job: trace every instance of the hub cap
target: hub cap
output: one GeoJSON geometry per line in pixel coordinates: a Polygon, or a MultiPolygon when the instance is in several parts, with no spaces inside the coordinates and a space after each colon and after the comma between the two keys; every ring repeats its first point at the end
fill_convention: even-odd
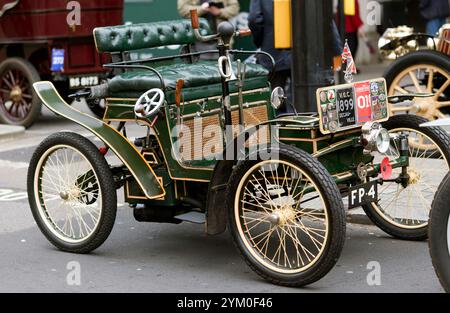
{"type": "Polygon", "coordinates": [[[31,84],[23,73],[18,70],[8,70],[0,74],[0,109],[9,120],[16,122],[24,120],[29,114],[31,110],[33,97],[32,96],[31,84]]]}

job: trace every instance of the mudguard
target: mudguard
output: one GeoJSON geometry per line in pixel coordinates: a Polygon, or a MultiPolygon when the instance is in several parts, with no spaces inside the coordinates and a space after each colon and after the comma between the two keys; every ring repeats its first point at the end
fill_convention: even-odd
{"type": "Polygon", "coordinates": [[[59,94],[51,82],[45,81],[36,83],[33,85],[37,94],[44,104],[48,108],[53,112],[66,118],[82,126],[91,132],[108,145],[111,149],[130,171],[142,189],[147,198],[152,199],[160,198],[166,195],[163,187],[150,166],[139,152],[122,134],[112,127],[101,121],[75,109],[65,102],[59,94]]]}

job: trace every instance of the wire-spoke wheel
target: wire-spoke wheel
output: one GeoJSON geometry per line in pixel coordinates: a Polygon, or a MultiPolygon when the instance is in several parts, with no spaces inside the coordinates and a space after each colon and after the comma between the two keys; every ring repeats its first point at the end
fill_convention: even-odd
{"type": "Polygon", "coordinates": [[[397,105],[391,105],[391,114],[412,113],[424,117],[429,120],[432,120],[445,117],[450,111],[450,61],[447,55],[434,51],[418,51],[407,55],[394,62],[385,74],[386,79],[388,86],[388,95],[392,96],[406,94],[416,94],[431,95],[428,97],[416,97],[411,106],[397,105]]]}
{"type": "Polygon", "coordinates": [[[35,93],[32,87],[33,83],[40,80],[39,75],[31,63],[21,58],[9,58],[0,65],[0,121],[7,124],[18,125],[29,127],[35,120],[39,116],[41,108],[41,103],[38,97],[35,93]]]}
{"type": "Polygon", "coordinates": [[[72,133],[59,133],[48,138],[38,147],[31,161],[28,176],[28,184],[29,200],[33,215],[40,229],[53,244],[62,250],[79,253],[87,253],[97,248],[107,239],[115,221],[116,211],[116,192],[111,172],[104,158],[93,144],[83,137],[72,133]]]}
{"type": "Polygon", "coordinates": [[[441,283],[445,290],[450,293],[450,204],[450,174],[448,174],[440,186],[432,205],[432,209],[430,214],[429,229],[429,246],[430,254],[432,259],[433,265],[441,283]]]}
{"type": "Polygon", "coordinates": [[[303,151],[287,146],[281,145],[278,159],[254,161],[247,160],[240,163],[233,171],[228,190],[229,221],[230,229],[236,244],[250,267],[264,278],[276,284],[291,286],[301,286],[315,282],[331,270],[340,255],[345,237],[345,215],[341,198],[336,184],[320,163],[303,151]]]}
{"type": "MultiPolygon", "coordinates": [[[[439,185],[450,169],[450,138],[441,128],[423,128],[419,125],[427,121],[424,118],[412,115],[396,115],[383,125],[393,135],[402,134],[408,136],[410,142],[423,142],[425,145],[409,145],[409,165],[406,170],[408,180],[406,186],[393,181],[384,183],[379,188],[379,201],[363,207],[370,219],[385,232],[400,239],[415,240],[422,240],[427,238],[428,219],[432,201],[439,185]]],[[[400,149],[393,140],[387,153],[376,155],[374,162],[379,163],[385,157],[394,160],[400,157],[400,149]]],[[[392,178],[397,178],[401,176],[402,168],[393,169],[392,178]]]]}

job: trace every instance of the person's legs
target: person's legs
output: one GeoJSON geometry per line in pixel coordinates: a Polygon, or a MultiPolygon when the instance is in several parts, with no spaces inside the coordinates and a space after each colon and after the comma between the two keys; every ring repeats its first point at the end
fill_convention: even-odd
{"type": "Polygon", "coordinates": [[[358,36],[356,32],[352,32],[354,33],[346,33],[346,38],[353,57],[356,57],[358,46],[358,36]]]}
{"type": "Polygon", "coordinates": [[[272,89],[276,88],[277,87],[282,87],[284,90],[286,87],[287,78],[290,76],[290,71],[288,70],[281,70],[283,71],[278,71],[274,72],[270,80],[271,85],[272,89]]]}
{"type": "Polygon", "coordinates": [[[432,36],[435,36],[438,32],[441,27],[446,23],[446,19],[444,18],[437,18],[428,21],[426,26],[427,30],[427,33],[432,36]]]}
{"type": "MultiPolygon", "coordinates": [[[[271,85],[272,89],[277,88],[275,87],[280,87],[284,89],[286,93],[286,97],[288,98],[288,101],[290,101],[292,97],[291,97],[290,93],[292,89],[292,86],[287,86],[287,82],[288,80],[291,76],[291,71],[289,70],[284,70],[280,71],[274,72],[270,80],[271,85]]],[[[281,109],[278,113],[289,113],[293,112],[292,108],[288,105],[286,107],[281,109]]]]}

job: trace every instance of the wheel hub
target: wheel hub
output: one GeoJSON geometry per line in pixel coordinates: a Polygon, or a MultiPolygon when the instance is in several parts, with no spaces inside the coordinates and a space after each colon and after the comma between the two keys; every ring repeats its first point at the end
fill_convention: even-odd
{"type": "Polygon", "coordinates": [[[20,102],[18,101],[22,100],[22,91],[20,87],[18,86],[14,86],[11,91],[10,94],[10,98],[15,102],[20,102]]]}
{"type": "Polygon", "coordinates": [[[275,210],[268,218],[270,222],[274,225],[282,226],[286,224],[291,221],[294,221],[296,217],[296,212],[292,206],[291,205],[287,205],[285,206],[275,210]]]}
{"type": "Polygon", "coordinates": [[[69,198],[69,193],[68,193],[64,191],[63,192],[59,192],[61,193],[59,194],[62,200],[67,201],[69,198]]]}
{"type": "Polygon", "coordinates": [[[59,195],[63,201],[69,201],[77,199],[81,196],[81,193],[79,189],[77,188],[73,188],[73,189],[66,191],[59,192],[61,193],[59,195]]]}
{"type": "Polygon", "coordinates": [[[416,184],[420,181],[421,177],[421,175],[417,170],[413,168],[409,168],[408,171],[409,180],[409,184],[416,184]]]}
{"type": "Polygon", "coordinates": [[[434,119],[438,116],[437,112],[439,109],[438,102],[431,97],[419,97],[414,99],[414,103],[411,109],[411,113],[415,113],[428,119],[434,119]]]}

